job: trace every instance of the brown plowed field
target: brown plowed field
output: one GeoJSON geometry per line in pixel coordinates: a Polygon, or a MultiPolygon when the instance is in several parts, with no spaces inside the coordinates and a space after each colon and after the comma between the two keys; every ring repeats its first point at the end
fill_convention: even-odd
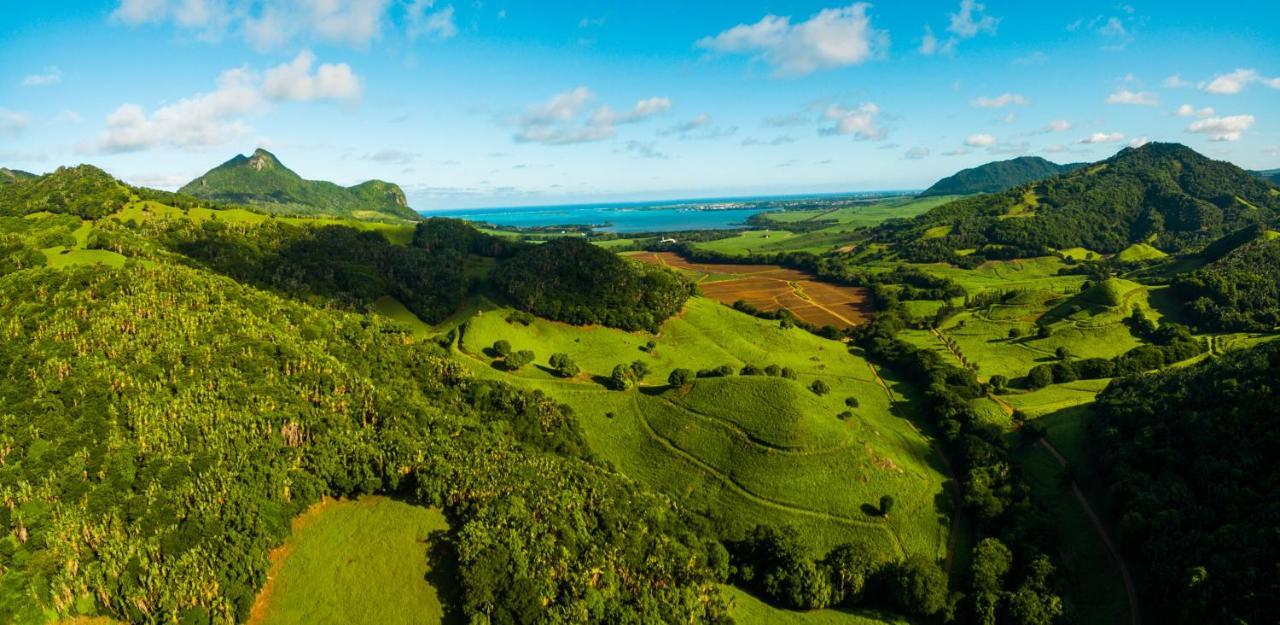
{"type": "Polygon", "coordinates": [[[739,300],[745,301],[762,310],[787,309],[799,319],[820,326],[830,325],[841,328],[857,325],[866,321],[870,314],[870,307],[866,290],[862,288],[842,286],[817,281],[814,276],[802,271],[771,265],[746,265],[699,263],[690,262],[671,252],[646,252],[628,256],[633,259],[652,264],[667,266],[684,272],[697,282],[704,295],[730,305],[739,300]]]}

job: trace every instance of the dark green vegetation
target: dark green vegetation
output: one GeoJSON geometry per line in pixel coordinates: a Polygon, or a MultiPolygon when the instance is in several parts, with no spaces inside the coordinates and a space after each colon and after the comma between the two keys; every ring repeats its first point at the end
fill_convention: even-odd
{"type": "Polygon", "coordinates": [[[947,195],[963,195],[1000,192],[1027,183],[1039,181],[1078,169],[1085,164],[1079,163],[1060,165],[1039,157],[1031,156],[1024,156],[1002,161],[998,161],[963,170],[939,181],[921,193],[920,197],[947,195]]]}
{"type": "Polygon", "coordinates": [[[218,276],[168,263],[150,268],[134,264],[122,268],[27,269],[0,278],[0,317],[5,319],[0,355],[1,429],[6,457],[0,475],[9,505],[0,508],[6,535],[0,542],[0,618],[10,622],[39,623],[48,616],[101,613],[132,622],[243,621],[266,577],[269,551],[288,534],[289,519],[322,497],[384,492],[445,509],[453,524],[463,613],[495,623],[617,621],[715,621],[724,609],[715,598],[711,543],[670,502],[591,461],[572,416],[549,400],[497,383],[472,380],[458,365],[377,319],[294,303],[218,276]]]}
{"type": "Polygon", "coordinates": [[[130,199],[130,189],[100,169],[89,165],[81,165],[76,167],[63,167],[50,174],[36,178],[31,178],[0,186],[0,215],[25,215],[43,212],[72,215],[87,219],[99,219],[119,210],[130,199]]]}
{"type": "Polygon", "coordinates": [[[341,187],[331,182],[306,180],[285,166],[270,152],[258,148],[252,156],[239,155],[185,185],[179,192],[203,199],[228,204],[248,205],[276,214],[326,215],[362,219],[399,219],[416,220],[421,218],[408,207],[405,195],[397,185],[377,180],[368,181],[352,187],[341,187]]]}
{"type": "Polygon", "coordinates": [[[1252,174],[1258,177],[1271,182],[1274,184],[1280,185],[1280,169],[1270,169],[1272,170],[1251,171],[1252,174]]]}
{"type": "Polygon", "coordinates": [[[1051,249],[1082,248],[1101,253],[1117,253],[1136,243],[1147,243],[1164,252],[1194,251],[1229,233],[1257,224],[1274,224],[1280,214],[1280,198],[1270,184],[1229,163],[1213,161],[1179,144],[1150,143],[1139,148],[1126,148],[1113,157],[1049,180],[1023,185],[1004,192],[960,199],[909,221],[884,224],[875,235],[875,240],[896,244],[895,250],[905,259],[922,262],[946,261],[973,267],[983,259],[1043,256],[1051,249]],[[968,258],[957,255],[957,250],[975,250],[968,258]],[[933,229],[948,225],[945,234],[933,229]]]}
{"type": "Polygon", "coordinates": [[[668,270],[632,263],[578,238],[560,238],[541,245],[526,247],[501,266],[494,277],[495,284],[509,296],[517,307],[540,316],[580,325],[602,325],[630,330],[645,329],[656,332],[662,321],[678,312],[693,291],[693,285],[668,270]]]}
{"type": "Polygon", "coordinates": [[[1280,325],[1280,239],[1267,232],[1260,233],[1251,229],[1252,239],[1202,268],[1190,274],[1179,276],[1173,284],[1183,298],[1190,302],[1189,312],[1197,325],[1210,330],[1231,331],[1272,331],[1280,325]]]}
{"type": "Polygon", "coordinates": [[[37,175],[24,171],[0,167],[0,186],[37,177],[37,175]]]}
{"type": "Polygon", "coordinates": [[[1272,343],[1190,368],[1116,381],[1099,398],[1091,430],[1110,489],[1109,495],[1124,546],[1147,565],[1147,604],[1160,623],[1280,623],[1280,605],[1275,601],[1280,583],[1280,511],[1275,498],[1280,489],[1280,439],[1276,406],[1280,398],[1280,344],[1272,343]]]}

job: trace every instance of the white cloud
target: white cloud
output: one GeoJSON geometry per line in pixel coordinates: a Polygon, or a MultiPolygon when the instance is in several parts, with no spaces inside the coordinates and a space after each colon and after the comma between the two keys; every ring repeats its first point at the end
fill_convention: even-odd
{"type": "Polygon", "coordinates": [[[803,75],[814,71],[858,64],[875,57],[888,47],[888,34],[872,27],[867,11],[870,5],[866,3],[855,3],[846,7],[825,9],[805,21],[793,24],[790,17],[767,15],[755,24],[740,24],[711,37],[705,37],[694,43],[698,47],[721,53],[752,54],[774,67],[776,75],[803,75]]]}
{"type": "Polygon", "coordinates": [[[999,19],[991,16],[983,15],[985,6],[972,0],[962,0],[959,12],[950,15],[950,22],[948,31],[963,39],[971,38],[980,33],[995,35],[999,19]]]}
{"type": "Polygon", "coordinates": [[[326,99],[353,101],[360,95],[360,81],[346,64],[322,64],[314,75],[309,71],[315,57],[305,50],[293,61],[268,70],[264,79],[245,67],[225,71],[219,76],[216,90],[195,95],[160,107],[149,113],[137,104],[124,103],[106,118],[107,128],[93,141],[78,145],[78,151],[93,153],[117,153],[141,151],[161,147],[200,149],[222,145],[234,139],[248,136],[252,130],[244,120],[246,116],[267,110],[273,101],[312,101],[326,99]]]}
{"type": "Polygon", "coordinates": [[[626,143],[624,147],[626,151],[631,152],[643,158],[662,159],[668,158],[667,154],[660,151],[656,148],[656,143],[631,140],[626,143]]]}
{"type": "Polygon", "coordinates": [[[1187,132],[1208,135],[1211,141],[1235,141],[1239,139],[1244,131],[1250,128],[1255,123],[1255,118],[1251,115],[1236,115],[1224,117],[1213,117],[1193,122],[1187,127],[1187,132]]]}
{"type": "Polygon", "coordinates": [[[656,134],[660,136],[675,135],[682,139],[716,139],[733,135],[739,129],[735,126],[723,127],[711,125],[711,117],[705,112],[691,119],[658,131],[656,134]]]}
{"type": "Polygon", "coordinates": [[[827,106],[822,115],[823,119],[830,122],[835,122],[833,126],[822,130],[824,134],[854,135],[856,139],[869,140],[876,140],[883,139],[886,135],[886,131],[876,123],[880,108],[873,103],[865,103],[856,107],[847,107],[837,104],[831,104],[827,106]]]}
{"type": "Polygon", "coordinates": [[[62,71],[57,66],[51,66],[45,68],[41,73],[33,74],[24,77],[20,84],[22,86],[46,86],[56,84],[61,81],[62,75],[62,71]]]}
{"type": "Polygon", "coordinates": [[[1007,124],[1011,124],[1015,122],[1017,118],[1016,113],[1010,112],[999,118],[998,118],[1000,122],[1007,124]]]}
{"type": "Polygon", "coordinates": [[[958,148],[941,153],[944,156],[961,156],[969,154],[970,150],[963,148],[958,148]]]}
{"type": "Polygon", "coordinates": [[[960,41],[972,38],[983,33],[990,35],[996,35],[999,18],[985,15],[985,5],[978,3],[974,0],[962,0],[958,12],[949,14],[949,23],[946,31],[952,34],[943,42],[935,36],[931,27],[926,25],[925,32],[919,51],[925,55],[941,54],[952,55],[960,41]]]}
{"type": "Polygon", "coordinates": [[[797,140],[789,135],[780,135],[769,140],[761,140],[753,138],[744,139],[740,144],[744,146],[778,146],[793,143],[797,140]]]}
{"type": "Polygon", "coordinates": [[[310,51],[303,50],[292,62],[280,65],[267,71],[262,86],[263,93],[268,99],[277,100],[311,101],[329,99],[353,102],[360,99],[364,90],[360,80],[346,63],[332,64],[321,64],[313,74],[310,70],[316,58],[310,51]]]}
{"type": "Polygon", "coordinates": [[[1173,89],[1190,87],[1190,83],[1182,78],[1180,74],[1173,74],[1165,79],[1163,82],[1164,87],[1173,89]]]}
{"type": "Polygon", "coordinates": [[[1022,95],[1007,92],[993,98],[984,96],[974,99],[971,103],[973,107],[988,108],[1002,108],[1006,106],[1013,105],[1025,106],[1030,102],[1022,95]]]}
{"type": "MultiPolygon", "coordinates": [[[[111,18],[132,26],[170,21],[182,29],[196,31],[202,39],[218,40],[230,32],[238,35],[255,48],[262,50],[281,47],[296,38],[313,39],[363,48],[381,37],[383,25],[389,21],[388,11],[394,4],[389,0],[119,0],[111,18]]],[[[423,28],[429,25],[437,30],[424,31],[443,37],[452,23],[452,6],[429,15],[420,12],[415,14],[426,21],[415,21],[413,11],[419,6],[429,7],[431,2],[420,0],[404,5],[406,29],[423,28]]]]}
{"type": "Polygon", "coordinates": [[[1110,133],[1097,132],[1077,141],[1078,144],[1092,144],[1113,143],[1121,141],[1126,137],[1123,133],[1116,132],[1110,133]]]}
{"type": "Polygon", "coordinates": [[[670,98],[654,97],[637,101],[630,110],[617,111],[604,104],[584,116],[588,104],[596,97],[587,87],[578,87],[573,90],[555,95],[545,102],[528,107],[516,122],[518,129],[514,136],[515,141],[559,145],[607,140],[616,136],[618,125],[640,122],[671,110],[670,98]]]}
{"type": "Polygon", "coordinates": [[[82,117],[74,111],[68,109],[62,111],[53,117],[51,121],[55,124],[74,124],[82,122],[82,117]]]}
{"type": "Polygon", "coordinates": [[[1074,126],[1068,120],[1062,119],[1054,120],[1045,126],[1045,131],[1050,132],[1063,132],[1071,129],[1074,126]]]}
{"type": "Polygon", "coordinates": [[[381,163],[405,165],[413,162],[422,156],[421,153],[391,148],[386,148],[372,153],[365,153],[360,159],[381,163]]]}
{"type": "Polygon", "coordinates": [[[997,138],[990,134],[979,133],[969,135],[964,141],[964,145],[972,147],[989,147],[995,145],[997,142],[997,138]]]}
{"type": "Polygon", "coordinates": [[[13,111],[0,107],[0,136],[6,135],[13,136],[20,134],[26,129],[30,122],[29,116],[21,112],[13,111]]]}
{"type": "Polygon", "coordinates": [[[131,24],[139,24],[156,21],[163,19],[167,11],[168,0],[122,0],[112,14],[112,18],[131,24]]]}
{"type": "Polygon", "coordinates": [[[221,145],[234,138],[246,136],[251,130],[239,117],[262,106],[262,100],[251,73],[244,69],[234,69],[223,72],[218,81],[218,87],[215,91],[197,95],[157,109],[149,115],[137,104],[123,104],[107,117],[107,130],[101,133],[95,142],[80,146],[82,151],[105,153],[135,152],[162,146],[181,148],[203,148],[221,145]]]}
{"type": "Polygon", "coordinates": [[[929,148],[917,146],[909,149],[904,153],[903,158],[910,160],[918,160],[927,157],[930,153],[929,148]]]}
{"type": "Polygon", "coordinates": [[[1156,106],[1160,103],[1157,95],[1152,92],[1134,92],[1127,89],[1122,89],[1109,95],[1106,99],[1107,104],[1156,106]]]}
{"type": "Polygon", "coordinates": [[[1145,136],[1140,137],[1135,137],[1129,141],[1128,146],[1132,148],[1138,148],[1143,146],[1150,142],[1149,137],[1145,136]]]}
{"type": "Polygon", "coordinates": [[[1240,93],[1247,85],[1257,82],[1275,89],[1280,89],[1280,77],[1274,78],[1268,78],[1261,75],[1254,69],[1245,69],[1241,68],[1229,73],[1216,76],[1209,82],[1200,84],[1201,89],[1209,93],[1228,95],[1240,93]]]}
{"type": "Polygon", "coordinates": [[[1215,114],[1214,108],[1206,107],[1196,110],[1191,104],[1183,104],[1176,110],[1175,115],[1183,117],[1189,117],[1193,116],[1200,117],[1209,117],[1215,114]]]}
{"type": "Polygon", "coordinates": [[[405,6],[408,36],[412,39],[422,36],[427,36],[442,40],[453,37],[459,32],[456,24],[454,7],[449,5],[437,11],[428,12],[434,5],[435,0],[416,0],[405,6]]]}

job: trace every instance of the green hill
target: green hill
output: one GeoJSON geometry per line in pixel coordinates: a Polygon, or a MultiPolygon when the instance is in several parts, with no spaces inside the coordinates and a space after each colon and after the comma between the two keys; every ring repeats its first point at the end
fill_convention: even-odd
{"type": "Polygon", "coordinates": [[[1264,231],[1255,234],[1254,239],[1239,246],[1191,274],[1180,276],[1174,281],[1174,289],[1190,304],[1189,310],[1197,325],[1206,329],[1222,330],[1271,331],[1280,326],[1280,283],[1275,279],[1280,273],[1280,240],[1264,231]]]}
{"type": "Polygon", "coordinates": [[[981,259],[1038,256],[1047,253],[1048,249],[1084,248],[1102,253],[1118,253],[1136,243],[1146,243],[1166,254],[1199,249],[1227,234],[1256,223],[1274,224],[1280,216],[1280,197],[1270,184],[1229,163],[1210,159],[1182,145],[1166,143],[1151,143],[1138,148],[1125,148],[1113,157],[1042,182],[1026,184],[1004,192],[961,199],[942,206],[908,222],[886,224],[876,233],[880,239],[897,244],[896,249],[905,258],[924,262],[956,261],[955,250],[977,249],[968,262],[980,263],[981,259]],[[942,224],[952,226],[945,236],[925,239],[925,232],[942,224]]]}
{"type": "Polygon", "coordinates": [[[6,185],[38,177],[37,175],[25,171],[6,168],[0,168],[0,185],[6,185]]]}
{"type": "Polygon", "coordinates": [[[250,156],[238,155],[184,186],[179,192],[212,201],[253,206],[273,213],[339,216],[361,219],[384,219],[393,218],[415,220],[420,218],[408,205],[403,191],[396,184],[375,180],[345,188],[330,182],[306,180],[282,164],[276,156],[259,148],[250,156]]]}
{"type": "Polygon", "coordinates": [[[0,215],[23,215],[44,212],[76,215],[84,219],[97,219],[115,212],[120,209],[130,200],[131,193],[129,188],[99,168],[89,165],[80,165],[73,167],[60,167],[55,172],[42,176],[30,178],[20,184],[10,184],[0,185],[0,215]]]}
{"type": "Polygon", "coordinates": [[[922,193],[920,197],[1000,192],[1025,183],[1042,180],[1077,169],[1084,164],[1077,163],[1060,165],[1040,157],[1026,156],[1007,160],[993,162],[958,172],[937,182],[922,193]]]}

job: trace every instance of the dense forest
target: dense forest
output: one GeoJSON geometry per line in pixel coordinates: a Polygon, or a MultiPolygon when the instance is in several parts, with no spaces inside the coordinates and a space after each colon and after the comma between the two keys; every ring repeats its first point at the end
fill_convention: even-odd
{"type": "Polygon", "coordinates": [[[537,315],[576,324],[598,324],[630,330],[645,329],[656,332],[662,321],[678,312],[695,288],[689,281],[668,270],[627,261],[610,252],[579,238],[567,237],[525,248],[500,266],[493,280],[519,308],[537,315]]]}
{"type": "Polygon", "coordinates": [[[921,197],[948,195],[963,195],[1000,192],[1017,186],[1046,179],[1082,167],[1083,163],[1076,163],[1060,165],[1039,157],[1025,156],[1002,161],[997,161],[963,170],[940,180],[921,193],[921,197]]]}
{"type": "Polygon", "coordinates": [[[88,165],[80,165],[75,167],[63,167],[48,175],[28,179],[16,184],[0,185],[0,215],[20,216],[41,212],[73,215],[86,219],[99,219],[117,211],[130,199],[130,189],[99,168],[88,165]]]}
{"type": "Polygon", "coordinates": [[[1185,301],[1189,302],[1188,310],[1198,326],[1206,330],[1227,331],[1271,331],[1280,326],[1280,261],[1280,239],[1271,232],[1263,232],[1195,272],[1181,275],[1174,281],[1174,287],[1185,301]]]}
{"type": "Polygon", "coordinates": [[[1272,343],[1192,367],[1114,381],[1099,398],[1090,431],[1110,487],[1110,505],[1119,523],[1124,547],[1146,562],[1149,573],[1146,605],[1166,623],[1280,623],[1280,508],[1274,495],[1280,487],[1280,437],[1275,406],[1280,398],[1280,344],[1272,343]]]}
{"type": "Polygon", "coordinates": [[[543,397],[472,379],[458,366],[377,319],[301,305],[207,273],[167,264],[151,268],[134,263],[124,268],[28,269],[0,277],[0,371],[2,463],[0,521],[11,530],[0,544],[0,622],[41,622],[44,609],[70,614],[100,611],[129,622],[243,622],[268,569],[268,553],[288,532],[290,518],[322,497],[388,492],[445,509],[454,519],[464,613],[496,623],[716,622],[724,612],[712,585],[716,544],[668,502],[591,460],[570,413],[543,397]]]}
{"type": "Polygon", "coordinates": [[[1193,251],[1225,235],[1253,225],[1274,225],[1280,217],[1280,198],[1270,184],[1229,163],[1213,161],[1182,145],[1151,143],[1138,148],[1125,148],[1114,157],[1048,180],[1021,186],[999,193],[964,198],[939,207],[914,219],[887,222],[873,230],[872,239],[892,244],[903,259],[924,262],[948,261],[963,264],[989,259],[1040,256],[1052,249],[1080,247],[1100,253],[1116,253],[1135,243],[1146,242],[1166,252],[1193,251]],[[942,236],[926,236],[926,231],[939,226],[948,226],[942,236]],[[955,253],[965,248],[976,252],[963,259],[955,253]]]}

